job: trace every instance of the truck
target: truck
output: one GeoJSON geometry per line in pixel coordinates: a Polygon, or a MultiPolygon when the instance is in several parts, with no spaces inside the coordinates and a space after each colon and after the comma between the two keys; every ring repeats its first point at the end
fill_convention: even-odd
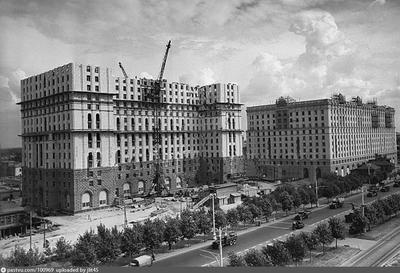
{"type": "Polygon", "coordinates": [[[308,219],[310,214],[310,211],[305,210],[303,211],[299,211],[297,215],[294,218],[294,220],[299,220],[308,219]]]}
{"type": "Polygon", "coordinates": [[[340,197],[335,197],[337,198],[334,198],[331,202],[329,206],[330,209],[334,209],[343,207],[344,202],[344,198],[340,197]]]}
{"type": "Polygon", "coordinates": [[[305,226],[303,222],[299,220],[297,220],[293,222],[292,225],[292,230],[300,229],[304,227],[305,226]]]}
{"type": "MultiPolygon", "coordinates": [[[[229,233],[222,236],[221,242],[223,247],[227,246],[231,246],[236,244],[237,240],[237,234],[234,232],[229,232],[229,233]]],[[[219,236],[212,244],[212,248],[214,249],[218,249],[219,247],[220,241],[219,236]]]]}

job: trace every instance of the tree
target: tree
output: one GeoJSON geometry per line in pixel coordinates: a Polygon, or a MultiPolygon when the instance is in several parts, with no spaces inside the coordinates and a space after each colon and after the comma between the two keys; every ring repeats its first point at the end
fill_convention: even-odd
{"type": "Polygon", "coordinates": [[[194,237],[198,230],[197,226],[192,214],[189,210],[184,210],[181,214],[180,224],[180,228],[182,236],[185,238],[190,239],[194,237]]]}
{"type": "Polygon", "coordinates": [[[293,197],[289,195],[289,193],[285,191],[281,193],[279,198],[280,198],[282,206],[282,210],[286,212],[287,215],[288,211],[292,210],[293,206],[293,197]]]}
{"type": "Polygon", "coordinates": [[[310,257],[310,261],[311,263],[312,251],[313,250],[315,250],[319,244],[319,243],[318,239],[314,233],[309,233],[301,232],[300,234],[303,240],[305,245],[309,251],[310,257]]]}
{"type": "Polygon", "coordinates": [[[365,230],[365,229],[368,223],[368,219],[359,212],[355,212],[350,225],[349,232],[351,234],[360,234],[366,231],[365,230]]]}
{"type": "Polygon", "coordinates": [[[143,226],[140,224],[134,224],[132,228],[129,227],[125,228],[122,234],[121,243],[121,251],[127,254],[131,257],[135,254],[138,254],[143,247],[144,247],[143,238],[143,226]]]}
{"type": "Polygon", "coordinates": [[[240,221],[242,221],[245,225],[248,221],[249,223],[252,219],[252,214],[248,206],[240,205],[236,207],[238,212],[240,221]]]}
{"type": "Polygon", "coordinates": [[[285,265],[289,262],[290,258],[290,255],[284,243],[280,241],[277,241],[272,244],[262,248],[262,252],[271,262],[274,266],[281,266],[285,265]]]}
{"type": "Polygon", "coordinates": [[[246,263],[243,257],[242,256],[237,254],[233,252],[230,252],[228,255],[229,265],[227,266],[234,267],[241,267],[246,266],[246,263]]]}
{"type": "Polygon", "coordinates": [[[91,229],[91,231],[87,231],[82,235],[80,235],[77,241],[74,246],[74,249],[72,253],[71,261],[73,266],[83,266],[81,267],[93,266],[97,263],[96,249],[96,245],[97,237],[91,229]]]}
{"type": "Polygon", "coordinates": [[[330,244],[333,240],[333,238],[330,230],[328,224],[327,225],[324,221],[323,223],[320,223],[313,231],[313,232],[320,243],[322,244],[323,248],[323,253],[325,253],[325,245],[330,244]]]}
{"type": "Polygon", "coordinates": [[[259,207],[253,203],[251,204],[249,204],[248,207],[252,215],[252,220],[256,219],[257,218],[262,215],[262,211],[260,207],[259,207]]]}
{"type": "Polygon", "coordinates": [[[298,190],[298,194],[299,194],[301,200],[301,204],[303,204],[303,206],[304,206],[310,203],[310,196],[308,192],[303,188],[299,188],[298,190]]]}
{"type": "Polygon", "coordinates": [[[8,258],[7,261],[8,266],[16,267],[20,267],[33,266],[38,265],[44,263],[45,259],[44,255],[41,252],[40,254],[38,248],[31,249],[27,251],[21,247],[20,246],[16,246],[8,258]]]}
{"type": "Polygon", "coordinates": [[[302,261],[304,259],[305,253],[305,247],[304,242],[301,236],[302,235],[292,235],[286,239],[285,244],[285,245],[291,256],[293,261],[295,261],[297,266],[297,263],[302,261]]]}
{"type": "Polygon", "coordinates": [[[98,260],[103,264],[110,263],[116,260],[116,259],[120,253],[120,246],[119,241],[115,239],[113,235],[111,234],[111,230],[107,228],[102,224],[100,224],[97,228],[97,234],[95,248],[96,246],[96,255],[98,260]]]}
{"type": "Polygon", "coordinates": [[[216,210],[215,213],[215,227],[218,229],[220,227],[222,228],[226,226],[227,225],[227,221],[225,212],[221,210],[216,210]]]}
{"type": "Polygon", "coordinates": [[[164,240],[168,243],[169,249],[170,251],[172,248],[172,244],[177,243],[180,237],[181,237],[181,233],[179,225],[180,224],[178,219],[169,217],[166,221],[164,233],[164,240]]]}
{"type": "Polygon", "coordinates": [[[261,210],[262,214],[265,218],[266,220],[272,215],[272,211],[273,211],[272,205],[269,199],[265,198],[260,198],[260,202],[259,206],[261,210]]]}
{"type": "Polygon", "coordinates": [[[310,198],[310,204],[312,208],[312,204],[316,204],[317,202],[316,194],[315,189],[310,187],[307,192],[310,198]]]}
{"type": "Polygon", "coordinates": [[[206,234],[207,234],[211,231],[212,225],[212,221],[211,216],[210,216],[203,211],[198,211],[193,214],[196,225],[199,232],[205,235],[206,234]]]}
{"type": "Polygon", "coordinates": [[[295,191],[292,196],[293,198],[293,205],[297,211],[297,207],[298,209],[302,203],[301,197],[299,193],[296,191],[295,191]]]}
{"type": "Polygon", "coordinates": [[[143,229],[143,241],[145,245],[148,249],[153,250],[160,246],[163,241],[164,226],[162,221],[158,219],[152,221],[148,219],[144,222],[143,229]]]}
{"type": "Polygon", "coordinates": [[[247,265],[248,266],[254,267],[259,266],[269,266],[272,264],[271,263],[265,255],[264,255],[259,251],[255,249],[251,249],[245,253],[243,257],[243,258],[247,265]]]}
{"type": "Polygon", "coordinates": [[[329,218],[328,222],[331,233],[336,242],[336,249],[337,247],[337,240],[340,239],[344,239],[345,237],[346,231],[346,227],[342,220],[339,220],[341,219],[334,217],[330,217],[332,218],[329,218]]]}
{"type": "Polygon", "coordinates": [[[57,258],[62,260],[67,259],[71,256],[73,249],[72,244],[71,246],[70,242],[66,241],[64,237],[62,237],[58,239],[56,243],[55,251],[57,258]]]}
{"type": "Polygon", "coordinates": [[[236,226],[238,223],[239,219],[239,215],[237,209],[233,208],[235,209],[229,209],[226,216],[228,224],[232,226],[236,226]]]}

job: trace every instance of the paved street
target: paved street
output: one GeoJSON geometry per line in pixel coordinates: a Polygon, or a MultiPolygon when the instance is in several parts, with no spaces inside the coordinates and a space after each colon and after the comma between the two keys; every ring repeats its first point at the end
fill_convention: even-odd
{"type": "MultiPolygon", "coordinates": [[[[288,219],[281,221],[267,224],[253,231],[241,235],[240,234],[236,245],[223,248],[223,254],[225,258],[231,250],[235,253],[245,251],[253,247],[260,247],[268,241],[291,233],[291,225],[292,221],[288,219]]],[[[209,245],[208,246],[193,250],[184,253],[160,260],[153,265],[156,266],[200,266],[215,265],[213,255],[219,255],[217,250],[212,250],[209,245]]],[[[327,207],[312,212],[309,219],[304,220],[305,226],[304,230],[310,230],[320,221],[335,215],[346,212],[352,208],[350,203],[361,204],[361,194],[358,194],[345,199],[346,204],[342,208],[336,209],[330,209],[327,207]]],[[[387,193],[379,193],[377,197],[380,198],[399,190],[399,188],[391,188],[391,191],[387,193]]],[[[366,203],[371,201],[375,198],[365,198],[366,203]]]]}

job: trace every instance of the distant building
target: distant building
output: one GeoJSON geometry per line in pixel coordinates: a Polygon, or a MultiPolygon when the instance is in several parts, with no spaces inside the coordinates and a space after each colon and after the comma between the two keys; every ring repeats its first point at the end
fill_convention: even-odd
{"type": "Polygon", "coordinates": [[[397,163],[397,157],[394,112],[396,111],[391,107],[379,106],[375,102],[363,103],[359,97],[346,101],[344,97],[339,94],[327,99],[295,102],[292,98],[279,98],[274,105],[255,106],[247,108],[248,129],[247,134],[247,174],[251,176],[258,176],[273,180],[295,178],[314,178],[331,172],[335,172],[340,175],[345,175],[363,163],[375,158],[376,154],[385,156],[393,163],[397,163]]]}
{"type": "Polygon", "coordinates": [[[399,164],[400,162],[400,133],[398,132],[396,132],[396,136],[397,152],[397,158],[399,164]]]}
{"type": "Polygon", "coordinates": [[[6,204],[10,202],[0,202],[0,238],[3,238],[7,236],[13,235],[17,235],[24,232],[29,224],[29,216],[27,212],[26,212],[24,208],[19,206],[11,207],[6,204]]]}
{"type": "Polygon", "coordinates": [[[20,162],[10,161],[4,161],[0,162],[0,177],[17,177],[22,175],[22,165],[20,162]]]}
{"type": "MultiPolygon", "coordinates": [[[[23,203],[39,208],[71,212],[107,207],[120,198],[129,198],[134,195],[144,195],[150,191],[154,174],[153,170],[154,150],[153,144],[154,108],[154,100],[148,95],[154,86],[154,81],[149,79],[131,78],[127,79],[113,76],[109,68],[70,63],[41,74],[21,80],[21,99],[23,158],[23,203]]],[[[160,120],[162,136],[160,151],[164,171],[163,175],[165,184],[172,192],[197,184],[220,183],[228,181],[230,176],[244,172],[242,153],[241,107],[238,86],[234,84],[215,84],[204,86],[191,86],[181,83],[163,81],[161,85],[162,91],[162,107],[160,120]]]]}

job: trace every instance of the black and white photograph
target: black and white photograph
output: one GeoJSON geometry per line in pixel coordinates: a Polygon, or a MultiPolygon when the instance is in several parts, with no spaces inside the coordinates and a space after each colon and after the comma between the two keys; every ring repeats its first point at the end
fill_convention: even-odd
{"type": "Polygon", "coordinates": [[[400,47],[400,0],[0,0],[0,272],[47,272],[70,273],[127,272],[143,267],[150,271],[189,270],[257,270],[345,270],[354,271],[361,267],[390,270],[400,266],[400,131],[400,47]]]}

